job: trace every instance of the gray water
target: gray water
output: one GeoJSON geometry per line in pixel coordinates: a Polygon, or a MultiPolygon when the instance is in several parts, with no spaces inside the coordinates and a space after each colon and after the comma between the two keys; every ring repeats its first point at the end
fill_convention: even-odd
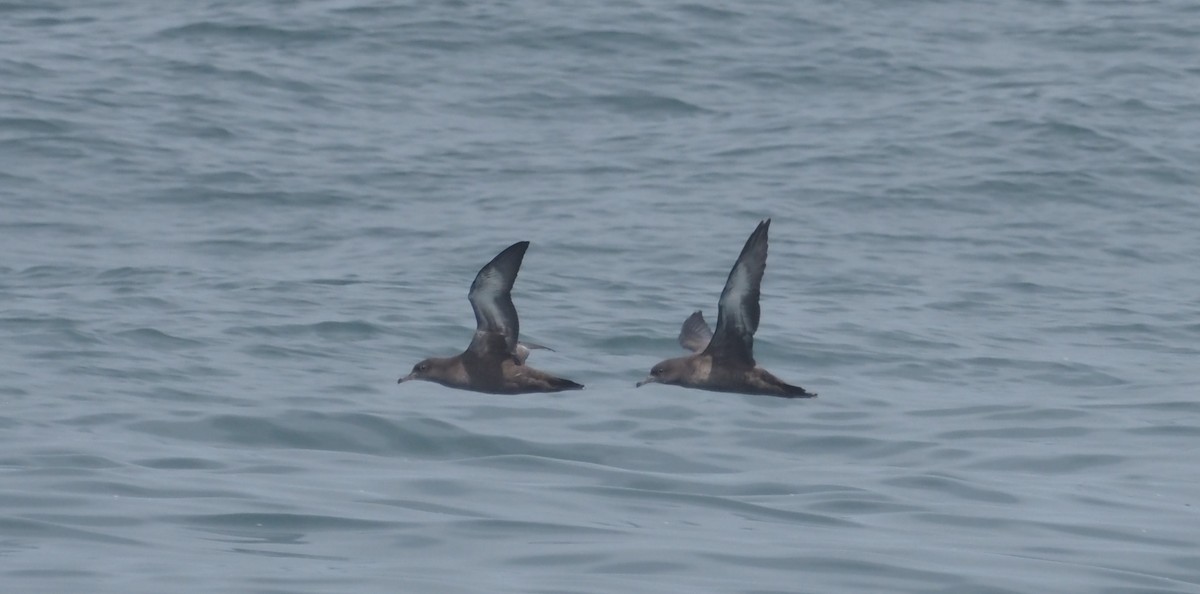
{"type": "Polygon", "coordinates": [[[1200,593],[1200,279],[1200,5],[1189,1],[814,2],[676,3],[371,3],[360,0],[241,2],[0,2],[0,589],[4,592],[572,592],[977,592],[1200,593]],[[635,384],[655,361],[683,353],[674,341],[682,320],[697,308],[715,320],[715,300],[745,238],[761,218],[774,218],[755,354],[764,367],[821,395],[802,402],[635,384]],[[529,363],[588,385],[584,392],[500,397],[394,381],[422,357],[460,352],[475,326],[465,293],[478,267],[515,240],[532,241],[514,292],[524,339],[547,344],[529,363]]]}

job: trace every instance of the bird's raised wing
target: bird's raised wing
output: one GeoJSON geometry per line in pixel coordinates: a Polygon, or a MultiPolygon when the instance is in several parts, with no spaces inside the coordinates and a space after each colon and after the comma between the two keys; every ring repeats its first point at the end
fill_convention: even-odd
{"type": "Polygon", "coordinates": [[[697,310],[687,318],[683,324],[678,338],[679,344],[685,349],[694,352],[701,352],[707,347],[713,336],[713,334],[706,322],[701,311],[697,310]]]}
{"type": "Polygon", "coordinates": [[[760,288],[765,268],[768,246],[768,232],[770,218],[761,222],[748,239],[731,271],[719,300],[718,318],[712,339],[703,352],[717,360],[742,365],[754,366],[753,337],[758,327],[760,316],[760,288]]]}
{"type": "Polygon", "coordinates": [[[516,356],[519,331],[519,322],[517,312],[511,298],[511,291],[529,243],[523,240],[506,248],[479,271],[471,286],[468,297],[474,311],[477,323],[476,331],[468,350],[483,355],[502,348],[505,354],[516,356]]]}

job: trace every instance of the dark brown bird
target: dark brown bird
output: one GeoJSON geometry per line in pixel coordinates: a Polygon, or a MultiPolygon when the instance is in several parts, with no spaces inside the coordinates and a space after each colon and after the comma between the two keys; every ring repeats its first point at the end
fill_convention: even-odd
{"type": "Polygon", "coordinates": [[[432,381],[448,387],[497,394],[513,394],[583,389],[583,385],[525,366],[530,349],[547,348],[535,344],[518,342],[519,321],[511,296],[511,291],[529,242],[523,240],[508,247],[481,269],[472,283],[468,296],[476,317],[477,327],[471,342],[464,352],[454,357],[425,359],[414,366],[410,374],[399,379],[398,383],[414,380],[432,381]]]}
{"type": "Polygon", "coordinates": [[[753,336],[758,327],[760,315],[760,289],[767,257],[769,219],[761,222],[748,239],[731,271],[719,300],[718,318],[715,331],[710,330],[700,310],[695,312],[683,323],[678,343],[695,354],[662,361],[653,367],[648,377],[637,384],[660,383],[714,391],[796,398],[816,397],[816,394],[786,383],[757,365],[753,357],[753,336]]]}

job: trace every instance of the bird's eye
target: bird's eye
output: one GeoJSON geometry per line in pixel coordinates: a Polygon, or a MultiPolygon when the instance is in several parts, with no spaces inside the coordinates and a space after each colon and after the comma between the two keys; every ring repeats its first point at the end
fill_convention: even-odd
{"type": "Polygon", "coordinates": [[[657,367],[654,367],[651,372],[652,375],[657,376],[662,374],[664,370],[661,366],[657,367]]]}
{"type": "Polygon", "coordinates": [[[429,367],[429,365],[425,363],[421,363],[416,366],[416,370],[419,372],[423,372],[428,371],[429,367]]]}

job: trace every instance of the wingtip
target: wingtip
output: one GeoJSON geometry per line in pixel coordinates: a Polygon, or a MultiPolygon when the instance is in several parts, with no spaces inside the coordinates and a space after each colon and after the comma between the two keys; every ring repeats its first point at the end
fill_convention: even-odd
{"type": "Polygon", "coordinates": [[[768,238],[771,219],[767,218],[762,220],[748,238],[744,247],[743,253],[753,245],[762,245],[766,243],[768,238]]]}
{"type": "Polygon", "coordinates": [[[526,251],[529,245],[530,241],[519,241],[507,247],[482,267],[472,283],[471,289],[474,290],[485,276],[498,273],[505,276],[507,280],[514,280],[518,273],[526,251]]]}
{"type": "Polygon", "coordinates": [[[518,252],[523,255],[526,251],[530,245],[530,241],[523,240],[514,243],[504,250],[502,253],[513,252],[518,252]]]}

